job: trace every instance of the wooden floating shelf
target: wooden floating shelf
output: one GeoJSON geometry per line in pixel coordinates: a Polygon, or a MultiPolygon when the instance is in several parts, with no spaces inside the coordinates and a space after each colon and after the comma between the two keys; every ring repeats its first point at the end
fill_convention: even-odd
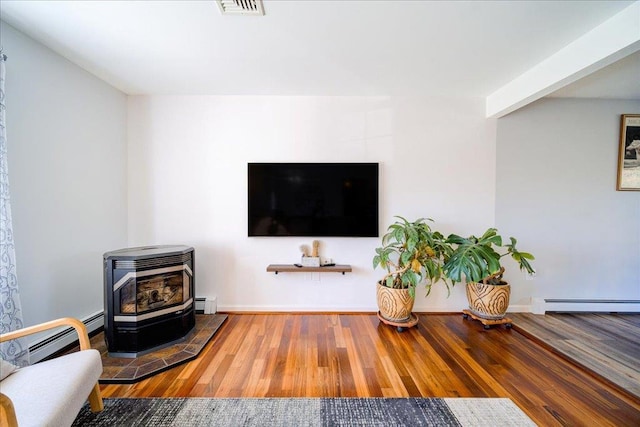
{"type": "Polygon", "coordinates": [[[293,264],[270,264],[267,268],[267,272],[273,272],[277,274],[280,272],[327,272],[342,273],[343,275],[347,272],[352,272],[352,267],[348,265],[320,266],[321,267],[308,267],[306,266],[298,267],[293,264]]]}

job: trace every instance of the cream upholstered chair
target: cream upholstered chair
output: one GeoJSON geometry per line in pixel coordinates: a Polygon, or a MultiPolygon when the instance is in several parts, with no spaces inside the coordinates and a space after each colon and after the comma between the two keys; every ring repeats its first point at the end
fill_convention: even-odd
{"type": "Polygon", "coordinates": [[[22,368],[17,368],[7,376],[0,381],[0,426],[60,426],[71,425],[82,407],[88,398],[92,412],[102,411],[103,405],[98,380],[102,372],[102,364],[99,352],[91,348],[86,328],[82,322],[73,318],[62,318],[0,335],[0,342],[15,339],[54,328],[69,326],[75,329],[79,337],[80,351],[71,353],[22,368]]]}

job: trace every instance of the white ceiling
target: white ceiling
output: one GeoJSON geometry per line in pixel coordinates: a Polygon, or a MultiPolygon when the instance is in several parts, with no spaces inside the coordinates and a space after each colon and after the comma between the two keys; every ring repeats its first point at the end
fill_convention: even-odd
{"type": "MultiPolygon", "coordinates": [[[[488,96],[625,8],[634,1],[380,1],[330,1],[326,0],[264,1],[265,16],[222,16],[214,1],[19,1],[1,0],[0,17],[4,21],[128,94],[367,95],[488,96]]],[[[640,99],[640,54],[636,53],[556,92],[553,96],[640,99]]]]}

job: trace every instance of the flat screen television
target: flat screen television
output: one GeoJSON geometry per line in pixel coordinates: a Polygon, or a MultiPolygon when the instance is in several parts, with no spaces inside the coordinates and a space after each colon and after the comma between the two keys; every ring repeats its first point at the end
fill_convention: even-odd
{"type": "Polygon", "coordinates": [[[379,237],[378,226],[378,163],[248,163],[248,236],[296,236],[319,237],[379,237]]]}

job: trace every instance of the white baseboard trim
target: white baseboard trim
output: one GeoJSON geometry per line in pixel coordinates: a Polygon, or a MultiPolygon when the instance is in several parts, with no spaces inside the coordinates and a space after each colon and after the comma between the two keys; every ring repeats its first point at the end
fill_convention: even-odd
{"type": "MultiPolygon", "coordinates": [[[[311,307],[305,307],[301,306],[297,307],[285,306],[254,306],[232,305],[226,305],[224,306],[219,306],[218,310],[222,312],[275,312],[296,313],[300,312],[309,313],[315,313],[313,312],[323,313],[327,312],[332,313],[373,313],[377,312],[378,308],[374,306],[368,307],[319,307],[315,306],[311,307]]],[[[436,307],[431,306],[423,309],[413,309],[417,312],[432,313],[452,313],[461,312],[467,306],[459,307],[442,306],[436,307]]],[[[510,305],[507,312],[531,312],[531,306],[529,305],[510,305]]]]}
{"type": "Polygon", "coordinates": [[[617,300],[595,299],[590,300],[586,299],[544,299],[543,312],[541,313],[536,312],[536,314],[544,314],[544,312],[601,312],[636,313],[640,312],[640,300],[617,300]]]}
{"type": "MultiPolygon", "coordinates": [[[[78,341],[78,337],[73,328],[64,328],[58,331],[45,336],[37,341],[30,343],[29,347],[30,357],[30,363],[36,363],[48,357],[70,345],[78,341]]],[[[100,311],[81,319],[87,329],[88,333],[92,333],[100,328],[104,327],[104,311],[100,311]]]]}
{"type": "Polygon", "coordinates": [[[509,305],[507,312],[510,313],[528,313],[532,311],[532,309],[531,305],[509,305]]]}
{"type": "Polygon", "coordinates": [[[234,305],[221,305],[216,308],[221,312],[263,312],[267,313],[271,312],[294,313],[304,312],[305,313],[314,313],[312,312],[324,313],[328,312],[333,313],[338,313],[342,312],[347,313],[358,312],[369,313],[378,311],[373,307],[332,307],[302,306],[293,307],[291,306],[256,306],[234,305]]]}

